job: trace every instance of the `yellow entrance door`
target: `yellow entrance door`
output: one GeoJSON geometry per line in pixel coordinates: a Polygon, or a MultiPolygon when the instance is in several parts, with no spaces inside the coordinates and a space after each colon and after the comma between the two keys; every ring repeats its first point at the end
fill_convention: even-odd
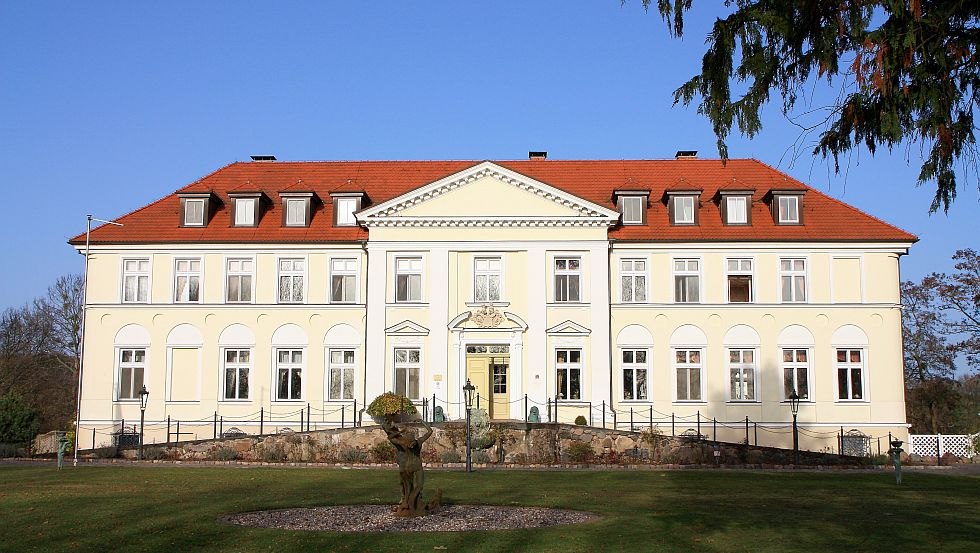
{"type": "Polygon", "coordinates": [[[489,363],[489,359],[484,357],[467,357],[467,377],[476,389],[474,393],[480,400],[474,399],[474,408],[478,403],[480,408],[487,410],[490,417],[493,417],[492,408],[489,363]]]}
{"type": "Polygon", "coordinates": [[[507,359],[491,359],[490,368],[492,404],[491,418],[498,419],[505,419],[509,418],[509,406],[508,387],[510,383],[508,379],[508,366],[507,359]]]}

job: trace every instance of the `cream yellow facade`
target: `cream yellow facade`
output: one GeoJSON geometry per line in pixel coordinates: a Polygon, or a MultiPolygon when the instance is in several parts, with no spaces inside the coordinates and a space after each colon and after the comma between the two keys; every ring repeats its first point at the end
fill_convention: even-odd
{"type": "Polygon", "coordinates": [[[911,244],[850,241],[777,241],[673,242],[609,240],[608,229],[620,221],[620,213],[487,162],[357,212],[357,223],[368,230],[368,240],[313,243],[211,243],[95,244],[89,256],[84,361],[79,437],[82,448],[107,442],[113,428],[139,420],[138,385],[149,390],[146,442],[175,439],[180,420],[180,439],[205,438],[234,426],[248,433],[351,424],[375,395],[394,389],[454,419],[463,415],[461,389],[467,378],[476,378],[479,395],[497,418],[524,419],[535,406],[543,420],[570,422],[580,415],[596,425],[658,429],[679,434],[699,427],[702,434],[730,441],[745,439],[747,427],[760,444],[789,445],[789,387],[804,392],[799,414],[803,448],[835,448],[838,431],[858,430],[871,437],[906,433],[898,288],[899,260],[911,244]],[[734,281],[748,301],[732,301],[734,281]]]}

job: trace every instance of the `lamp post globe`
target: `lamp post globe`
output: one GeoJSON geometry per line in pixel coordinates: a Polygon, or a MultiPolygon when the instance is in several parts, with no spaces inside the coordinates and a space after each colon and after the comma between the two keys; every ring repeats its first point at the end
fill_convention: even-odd
{"type": "Polygon", "coordinates": [[[147,405],[149,392],[144,384],[139,393],[141,414],[140,423],[139,445],[138,456],[139,461],[143,459],[143,451],[145,416],[145,412],[147,405]]]}
{"type": "Polygon", "coordinates": [[[794,464],[799,464],[799,445],[797,420],[800,401],[801,399],[795,388],[793,389],[789,397],[790,404],[793,421],[792,429],[793,439],[794,464]]]}
{"type": "Polygon", "coordinates": [[[471,411],[473,403],[475,387],[468,378],[463,388],[466,412],[466,472],[472,472],[471,453],[471,431],[470,427],[471,411]]]}

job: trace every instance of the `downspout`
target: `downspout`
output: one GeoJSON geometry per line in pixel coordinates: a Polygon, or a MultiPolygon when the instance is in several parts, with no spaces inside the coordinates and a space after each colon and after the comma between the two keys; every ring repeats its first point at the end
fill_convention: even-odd
{"type": "MultiPolygon", "coordinates": [[[[607,298],[608,324],[607,333],[608,337],[609,377],[610,375],[608,392],[609,408],[612,413],[613,423],[613,428],[616,429],[616,416],[612,406],[612,402],[614,387],[615,372],[614,367],[614,339],[612,335],[612,299],[613,301],[612,290],[613,268],[611,252],[613,245],[611,240],[607,240],[607,256],[606,260],[607,268],[607,298]]],[[[603,412],[602,417],[606,415],[603,412]]]]}
{"type": "Polygon", "coordinates": [[[362,357],[363,363],[362,394],[362,404],[359,415],[355,413],[359,420],[363,421],[363,414],[368,406],[366,401],[368,369],[367,359],[368,345],[368,309],[369,293],[370,257],[367,250],[367,240],[360,241],[365,260],[364,269],[364,296],[363,300],[364,308],[364,335],[363,340],[364,348],[362,357]]]}

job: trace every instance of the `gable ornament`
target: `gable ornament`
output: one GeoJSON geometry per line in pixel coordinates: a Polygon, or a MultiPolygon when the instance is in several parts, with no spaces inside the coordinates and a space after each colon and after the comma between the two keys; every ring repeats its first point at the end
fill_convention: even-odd
{"type": "Polygon", "coordinates": [[[498,327],[504,322],[505,318],[502,312],[491,305],[485,305],[476,310],[471,311],[470,320],[476,325],[481,328],[493,328],[498,327]]]}

